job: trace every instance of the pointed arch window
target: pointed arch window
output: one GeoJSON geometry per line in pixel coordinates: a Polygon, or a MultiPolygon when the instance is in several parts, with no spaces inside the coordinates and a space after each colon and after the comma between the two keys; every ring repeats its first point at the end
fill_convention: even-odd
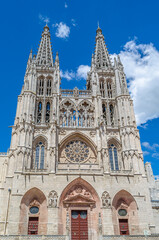
{"type": "Polygon", "coordinates": [[[47,82],[47,91],[46,92],[47,96],[51,96],[51,79],[48,79],[47,82]]]}
{"type": "Polygon", "coordinates": [[[111,125],[114,125],[114,106],[112,104],[109,106],[110,110],[110,117],[111,125]]]}
{"type": "Polygon", "coordinates": [[[100,88],[101,96],[104,97],[105,97],[105,88],[103,79],[100,83],[100,88]]]}
{"type": "Polygon", "coordinates": [[[51,103],[47,102],[46,109],[46,113],[45,122],[48,123],[50,122],[50,104],[51,103]]]}
{"type": "Polygon", "coordinates": [[[36,145],[35,156],[35,161],[33,165],[33,168],[40,169],[44,169],[44,161],[45,151],[45,147],[43,143],[41,142],[40,142],[36,145]]]}
{"type": "Polygon", "coordinates": [[[112,85],[111,81],[108,81],[107,84],[108,98],[112,98],[112,85]]]}
{"type": "Polygon", "coordinates": [[[37,112],[37,123],[41,123],[42,115],[42,104],[43,103],[39,102],[37,112]]]}
{"type": "Polygon", "coordinates": [[[109,158],[111,169],[112,170],[119,170],[118,158],[118,154],[116,146],[113,144],[112,143],[109,147],[109,158]]]}
{"type": "Polygon", "coordinates": [[[38,93],[39,95],[43,95],[44,93],[44,79],[39,79],[39,84],[38,93]]]}
{"type": "Polygon", "coordinates": [[[103,118],[106,124],[107,124],[107,112],[106,105],[104,104],[102,104],[103,118]]]}

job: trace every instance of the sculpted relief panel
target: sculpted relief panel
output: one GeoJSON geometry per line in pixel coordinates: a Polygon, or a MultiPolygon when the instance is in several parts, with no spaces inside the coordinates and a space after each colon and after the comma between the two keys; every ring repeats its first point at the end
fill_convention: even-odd
{"type": "Polygon", "coordinates": [[[92,195],[89,190],[84,187],[81,185],[75,185],[66,195],[63,201],[64,206],[67,208],[71,206],[77,206],[75,205],[82,206],[89,206],[91,208],[95,207],[95,201],[92,195]]]}

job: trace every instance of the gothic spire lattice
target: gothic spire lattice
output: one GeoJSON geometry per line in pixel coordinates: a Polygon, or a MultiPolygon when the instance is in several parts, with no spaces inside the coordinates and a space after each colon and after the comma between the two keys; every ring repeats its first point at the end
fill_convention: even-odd
{"type": "Polygon", "coordinates": [[[41,40],[37,55],[36,61],[38,66],[45,66],[52,67],[53,65],[52,51],[51,47],[50,36],[49,28],[47,25],[44,27],[44,31],[43,31],[41,40]]]}
{"type": "Polygon", "coordinates": [[[104,69],[111,68],[112,66],[109,55],[104,39],[104,36],[103,36],[101,28],[99,26],[99,24],[96,32],[96,43],[94,59],[95,59],[95,64],[96,68],[100,69],[104,69]]]}

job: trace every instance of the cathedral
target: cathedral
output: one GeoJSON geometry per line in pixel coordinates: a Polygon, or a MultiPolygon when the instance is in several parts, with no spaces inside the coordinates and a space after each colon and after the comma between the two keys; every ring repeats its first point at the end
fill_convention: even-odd
{"type": "MultiPolygon", "coordinates": [[[[150,162],[144,165],[139,133],[136,123],[132,99],[129,93],[123,66],[119,56],[112,63],[107,49],[101,28],[97,27],[95,41],[96,41],[95,50],[91,60],[91,68],[87,75],[86,90],[75,89],[61,89],[59,58],[58,53],[53,61],[49,28],[46,24],[43,31],[37,55],[30,53],[24,78],[24,83],[18,99],[15,120],[12,127],[11,144],[7,153],[0,153],[0,235],[21,236],[39,235],[37,239],[51,239],[90,240],[107,239],[107,236],[126,235],[147,235],[151,237],[159,235],[159,181],[154,178],[150,162]],[[48,238],[42,238],[42,236],[48,236],[48,238]]],[[[28,238],[23,237],[19,239],[31,239],[32,236],[28,238]]]]}

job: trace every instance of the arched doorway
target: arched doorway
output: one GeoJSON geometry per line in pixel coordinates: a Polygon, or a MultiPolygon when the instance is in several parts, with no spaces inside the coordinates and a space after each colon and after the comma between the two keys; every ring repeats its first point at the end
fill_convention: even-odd
{"type": "Polygon", "coordinates": [[[60,198],[59,205],[59,234],[67,234],[67,230],[72,240],[78,239],[81,240],[97,239],[98,231],[98,218],[100,211],[101,204],[98,196],[96,192],[92,186],[82,178],[77,178],[68,185],[63,191],[60,198]]]}
{"type": "Polygon", "coordinates": [[[137,205],[135,200],[133,196],[128,192],[124,190],[120,190],[115,196],[112,203],[112,212],[113,216],[114,234],[117,235],[134,235],[138,233],[139,231],[139,222],[138,218],[137,205]]]}
{"type": "Polygon", "coordinates": [[[25,235],[27,234],[31,235],[35,235],[40,234],[38,235],[43,235],[47,234],[47,223],[48,219],[47,202],[46,198],[42,191],[37,188],[33,188],[26,192],[21,201],[20,210],[19,232],[19,234],[25,235]]]}

